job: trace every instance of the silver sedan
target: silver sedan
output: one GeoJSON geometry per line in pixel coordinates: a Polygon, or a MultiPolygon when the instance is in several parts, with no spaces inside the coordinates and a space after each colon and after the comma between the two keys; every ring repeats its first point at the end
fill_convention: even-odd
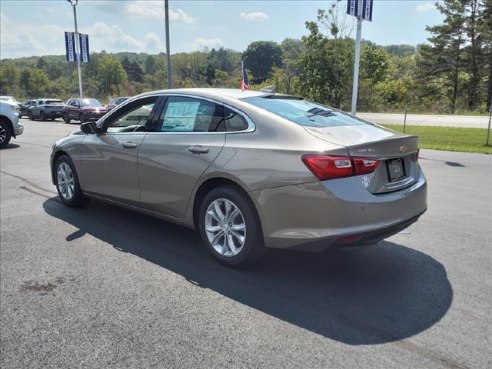
{"type": "Polygon", "coordinates": [[[101,199],[198,230],[204,243],[215,258],[228,265],[246,264],[256,260],[266,248],[293,248],[312,251],[321,251],[329,247],[347,248],[375,243],[400,231],[416,221],[426,210],[426,180],[418,164],[418,138],[394,132],[331,108],[310,102],[294,96],[250,91],[219,89],[181,89],[150,92],[131,98],[99,120],[82,124],[81,129],[55,143],[51,157],[52,178],[63,203],[69,206],[82,206],[91,198],[101,199]]]}

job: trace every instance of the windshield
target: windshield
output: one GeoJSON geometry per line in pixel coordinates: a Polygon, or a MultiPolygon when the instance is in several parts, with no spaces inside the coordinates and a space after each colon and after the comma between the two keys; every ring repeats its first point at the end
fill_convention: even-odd
{"type": "Polygon", "coordinates": [[[273,113],[281,117],[303,126],[324,128],[323,127],[354,125],[361,125],[366,123],[340,111],[304,100],[295,98],[267,96],[269,97],[250,97],[242,99],[243,101],[273,113]]]}
{"type": "Polygon", "coordinates": [[[89,106],[96,107],[100,107],[103,105],[96,99],[82,99],[81,102],[81,106],[89,106]]]}

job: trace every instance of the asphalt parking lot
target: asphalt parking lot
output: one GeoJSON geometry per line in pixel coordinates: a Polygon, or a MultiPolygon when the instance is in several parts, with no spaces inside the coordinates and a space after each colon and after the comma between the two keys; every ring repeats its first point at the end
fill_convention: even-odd
{"type": "Polygon", "coordinates": [[[23,119],[26,131],[1,152],[1,247],[0,252],[1,362],[2,368],[300,368],[491,368],[492,298],[492,156],[422,150],[420,161],[429,181],[429,209],[415,225],[377,246],[351,253],[306,254],[295,252],[270,252],[262,262],[247,270],[228,269],[219,265],[209,257],[197,234],[184,228],[93,200],[85,209],[68,209],[58,201],[49,175],[49,158],[52,142],[79,127],[56,122],[33,122],[23,119]]]}

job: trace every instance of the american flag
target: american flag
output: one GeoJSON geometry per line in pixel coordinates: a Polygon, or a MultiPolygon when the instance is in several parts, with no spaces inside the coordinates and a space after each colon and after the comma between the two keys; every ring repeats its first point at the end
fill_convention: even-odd
{"type": "Polygon", "coordinates": [[[242,78],[240,87],[242,91],[251,89],[245,68],[244,69],[244,64],[242,61],[242,78]]]}

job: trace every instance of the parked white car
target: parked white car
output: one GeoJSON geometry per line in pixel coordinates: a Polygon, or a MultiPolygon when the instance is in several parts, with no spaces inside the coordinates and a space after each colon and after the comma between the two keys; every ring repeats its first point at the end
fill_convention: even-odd
{"type": "Polygon", "coordinates": [[[10,141],[11,137],[15,137],[23,133],[24,127],[19,120],[19,112],[20,110],[18,104],[7,101],[0,100],[0,148],[7,146],[10,141]]]}

